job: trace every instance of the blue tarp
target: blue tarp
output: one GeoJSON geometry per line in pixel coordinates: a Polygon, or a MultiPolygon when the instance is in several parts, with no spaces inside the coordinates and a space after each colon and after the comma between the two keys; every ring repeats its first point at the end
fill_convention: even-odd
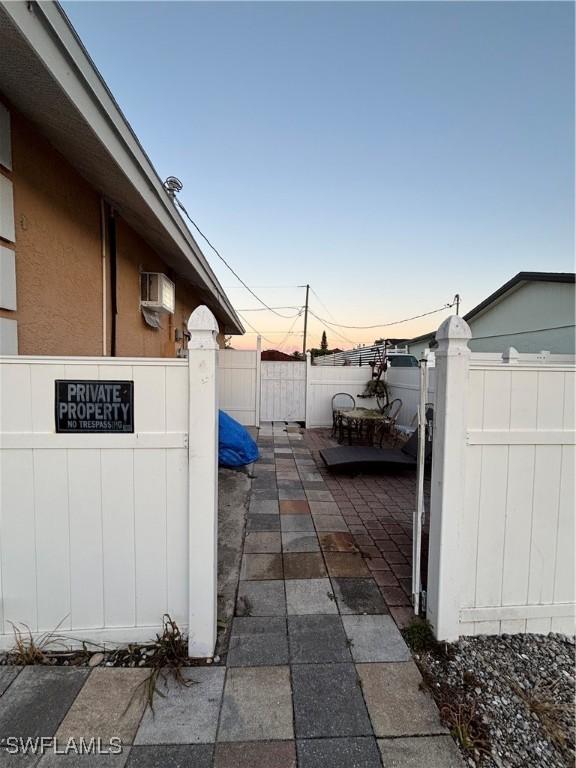
{"type": "Polygon", "coordinates": [[[258,447],[246,428],[232,418],[226,413],[220,410],[219,413],[219,465],[226,467],[237,467],[245,465],[255,461],[259,458],[258,447]]]}

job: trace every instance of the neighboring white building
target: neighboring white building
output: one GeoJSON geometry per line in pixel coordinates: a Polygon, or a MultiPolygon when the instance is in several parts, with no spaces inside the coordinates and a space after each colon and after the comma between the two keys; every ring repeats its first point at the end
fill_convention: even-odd
{"type": "MultiPolygon", "coordinates": [[[[472,330],[473,336],[469,345],[473,352],[502,352],[512,346],[522,353],[535,353],[544,350],[559,354],[575,354],[575,327],[576,297],[574,273],[520,272],[463,317],[472,330]]],[[[408,344],[410,353],[419,358],[426,349],[435,346],[435,331],[412,339],[408,344]]]]}

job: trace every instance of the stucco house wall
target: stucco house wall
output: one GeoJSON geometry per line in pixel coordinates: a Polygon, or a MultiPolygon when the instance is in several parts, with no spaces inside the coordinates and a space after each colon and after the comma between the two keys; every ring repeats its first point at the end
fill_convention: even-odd
{"type": "MultiPolygon", "coordinates": [[[[18,321],[18,354],[91,356],[111,353],[112,306],[110,279],[110,254],[106,253],[106,285],[103,280],[102,257],[101,196],[42,135],[36,127],[21,115],[0,95],[0,100],[9,109],[11,125],[12,170],[0,166],[0,173],[12,182],[16,242],[2,241],[1,245],[15,252],[17,309],[0,308],[0,318],[18,321]],[[106,328],[103,321],[103,291],[106,291],[106,328]]],[[[186,340],[175,342],[175,329],[185,330],[187,320],[193,309],[203,302],[194,287],[174,273],[148,243],[124,221],[120,212],[117,216],[117,293],[116,354],[124,356],[173,357],[186,340]],[[140,271],[164,272],[176,284],[175,314],[162,316],[160,330],[146,324],[140,309],[140,271]]]]}
{"type": "Polygon", "coordinates": [[[524,283],[469,321],[473,336],[469,347],[476,352],[502,352],[512,346],[522,353],[535,353],[544,350],[561,354],[574,354],[575,346],[575,288],[572,283],[538,282],[524,283]]]}
{"type": "MultiPolygon", "coordinates": [[[[469,346],[473,352],[501,353],[512,346],[522,353],[537,353],[544,350],[557,354],[575,354],[576,348],[575,320],[576,314],[576,290],[573,282],[537,280],[522,282],[471,318],[464,316],[473,332],[469,346]]],[[[409,351],[420,359],[434,339],[433,333],[408,344],[409,351]]]]}
{"type": "Polygon", "coordinates": [[[419,360],[421,359],[424,353],[429,347],[430,342],[433,340],[434,336],[433,335],[423,340],[412,343],[410,341],[408,344],[409,353],[415,356],[419,360]]]}
{"type": "Polygon", "coordinates": [[[13,183],[15,242],[3,244],[15,250],[17,311],[0,310],[0,316],[16,320],[18,324],[18,350],[20,354],[102,355],[100,203],[98,195],[89,186],[30,124],[10,108],[13,172],[2,171],[13,183]]]}

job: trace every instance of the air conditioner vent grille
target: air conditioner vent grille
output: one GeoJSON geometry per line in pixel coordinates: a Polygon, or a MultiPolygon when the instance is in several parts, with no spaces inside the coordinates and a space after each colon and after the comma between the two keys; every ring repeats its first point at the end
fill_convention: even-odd
{"type": "Polygon", "coordinates": [[[161,273],[143,272],[140,277],[140,301],[141,307],[147,309],[163,313],[173,314],[175,307],[175,285],[165,274],[161,273]]]}

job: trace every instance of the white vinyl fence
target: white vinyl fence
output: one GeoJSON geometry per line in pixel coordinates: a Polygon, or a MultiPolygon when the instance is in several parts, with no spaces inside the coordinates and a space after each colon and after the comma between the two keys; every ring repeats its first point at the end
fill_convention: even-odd
{"type": "MultiPolygon", "coordinates": [[[[331,400],[334,394],[344,392],[352,395],[360,407],[376,407],[376,400],[372,398],[359,399],[358,395],[364,391],[366,383],[371,377],[370,366],[312,366],[309,354],[306,362],[281,362],[265,361],[260,363],[260,344],[257,350],[220,350],[218,358],[220,407],[243,424],[257,427],[260,422],[279,421],[305,422],[307,427],[332,426],[331,400]]],[[[419,397],[417,389],[415,393],[410,391],[411,396],[419,397]]]]}
{"type": "MultiPolygon", "coordinates": [[[[417,412],[420,394],[420,369],[411,367],[389,367],[385,374],[390,400],[398,398],[402,401],[402,406],[398,414],[397,423],[404,431],[410,431],[416,429],[417,419],[417,412]]],[[[428,365],[428,390],[426,402],[434,404],[436,373],[433,360],[428,365]]]]}
{"type": "Polygon", "coordinates": [[[190,319],[189,361],[158,359],[11,357],[0,358],[0,648],[14,645],[13,623],[26,624],[34,635],[57,629],[57,633],[78,640],[127,642],[149,640],[161,629],[162,615],[168,613],[184,628],[189,628],[191,655],[211,656],[215,640],[216,602],[217,407],[216,388],[216,321],[205,307],[198,308],[190,319]],[[134,383],[134,433],[66,434],[55,432],[55,380],[122,380],[134,383]]]}
{"type": "Polygon", "coordinates": [[[252,426],[258,426],[260,419],[260,371],[261,359],[259,337],[257,350],[241,350],[225,349],[219,351],[218,356],[219,407],[243,425],[252,426]]]}
{"type": "Polygon", "coordinates": [[[370,366],[328,366],[312,365],[308,355],[307,363],[306,424],[307,428],[332,426],[332,398],[336,393],[350,393],[355,399],[358,407],[375,407],[376,403],[374,398],[359,399],[358,395],[363,392],[372,372],[370,366]]]}
{"type": "Polygon", "coordinates": [[[428,588],[428,615],[439,639],[456,639],[459,635],[516,632],[573,632],[575,603],[574,577],[575,457],[575,389],[576,369],[573,356],[520,355],[513,350],[506,356],[471,354],[468,349],[469,328],[460,318],[450,317],[437,331],[436,372],[437,379],[432,478],[428,588]]]}

